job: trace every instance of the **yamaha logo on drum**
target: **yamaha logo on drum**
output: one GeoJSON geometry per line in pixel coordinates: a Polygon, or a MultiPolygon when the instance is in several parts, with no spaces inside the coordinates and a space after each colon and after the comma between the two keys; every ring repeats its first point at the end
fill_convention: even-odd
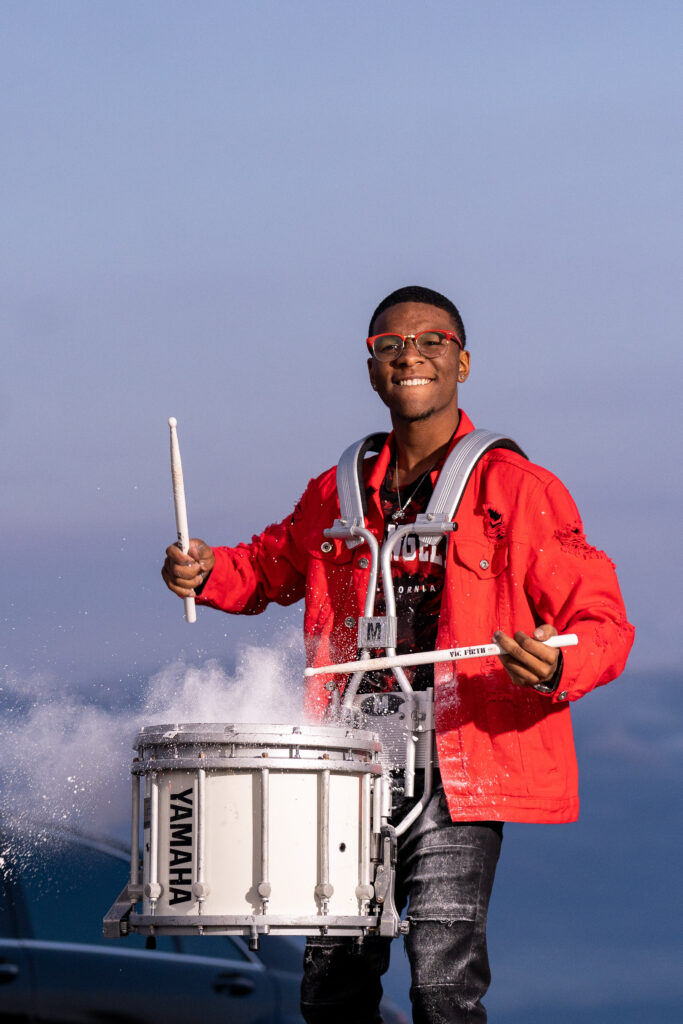
{"type": "Polygon", "coordinates": [[[170,794],[170,810],[169,825],[170,829],[169,852],[169,888],[171,896],[168,902],[172,905],[192,900],[193,860],[193,791],[191,787],[181,792],[170,794]]]}

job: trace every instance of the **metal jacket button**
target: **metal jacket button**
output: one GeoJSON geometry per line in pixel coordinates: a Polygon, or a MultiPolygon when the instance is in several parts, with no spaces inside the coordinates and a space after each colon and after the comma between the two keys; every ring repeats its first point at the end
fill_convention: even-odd
{"type": "Polygon", "coordinates": [[[487,570],[489,568],[490,564],[488,560],[486,559],[482,559],[479,564],[480,564],[480,568],[483,570],[487,570]]]}
{"type": "Polygon", "coordinates": [[[345,620],[345,626],[349,628],[353,628],[355,626],[356,622],[355,618],[351,616],[348,616],[345,620]]]}
{"type": "Polygon", "coordinates": [[[333,545],[330,541],[325,541],[321,544],[320,548],[323,553],[330,553],[333,549],[333,545]]]}
{"type": "Polygon", "coordinates": [[[362,569],[364,569],[368,568],[369,564],[369,560],[365,557],[361,557],[358,562],[358,567],[362,569]]]}
{"type": "Polygon", "coordinates": [[[566,691],[562,691],[562,692],[558,694],[558,700],[566,700],[568,696],[568,692],[566,691]]]}

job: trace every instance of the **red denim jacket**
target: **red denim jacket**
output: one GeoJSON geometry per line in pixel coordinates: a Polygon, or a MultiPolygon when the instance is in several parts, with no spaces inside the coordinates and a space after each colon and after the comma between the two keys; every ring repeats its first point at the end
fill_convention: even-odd
{"type": "MultiPolygon", "coordinates": [[[[578,775],[568,703],[622,673],[635,633],[627,619],[613,564],[605,554],[588,545],[575,504],[561,482],[549,472],[508,450],[494,450],[483,457],[470,479],[456,517],[459,529],[449,536],[444,589],[437,642],[438,649],[488,642],[495,630],[530,632],[543,621],[579,636],[579,647],[564,649],[564,666],[559,689],[552,697],[512,683],[496,656],[435,665],[435,709],[439,766],[453,820],[501,820],[545,823],[573,821],[578,816],[578,775]]],[[[304,636],[308,664],[321,665],[354,659],[357,647],[356,620],[362,614],[369,571],[365,544],[351,550],[341,540],[326,544],[323,532],[339,514],[334,467],[311,481],[292,515],[237,548],[215,548],[216,564],[197,602],[234,613],[259,614],[271,600],[286,605],[305,598],[304,636]]],[[[391,456],[391,435],[380,454],[365,463],[369,528],[381,542],[384,526],[378,492],[391,456]]],[[[309,714],[321,716],[329,698],[324,675],[308,680],[305,703],[309,714]]],[[[463,411],[453,444],[474,427],[463,411]]]]}

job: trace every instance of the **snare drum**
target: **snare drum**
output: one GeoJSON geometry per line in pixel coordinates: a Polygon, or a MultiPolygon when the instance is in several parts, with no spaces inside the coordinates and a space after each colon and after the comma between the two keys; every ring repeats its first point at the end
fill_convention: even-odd
{"type": "Polygon", "coordinates": [[[262,933],[361,935],[378,926],[379,912],[373,886],[372,833],[380,833],[382,776],[379,740],[372,732],[329,726],[188,724],[145,727],[134,742],[138,755],[133,764],[133,846],[136,850],[141,786],[144,829],[142,880],[133,864],[130,892],[142,890],[142,913],[130,913],[129,928],[144,933],[206,932],[250,935],[255,942],[262,933]]]}

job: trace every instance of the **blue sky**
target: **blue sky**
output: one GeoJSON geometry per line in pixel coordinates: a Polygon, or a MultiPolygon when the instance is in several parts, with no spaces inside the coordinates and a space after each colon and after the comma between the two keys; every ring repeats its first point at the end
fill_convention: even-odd
{"type": "Polygon", "coordinates": [[[332,463],[349,440],[387,421],[367,387],[363,343],[369,313],[385,293],[407,282],[426,283],[454,297],[467,324],[474,368],[460,399],[477,424],[508,432],[568,484],[583,514],[589,538],[615,558],[638,635],[633,664],[672,666],[679,660],[676,473],[680,448],[677,393],[680,376],[680,71],[674,54],[682,17],[679,4],[601,3],[399,3],[6,3],[0,12],[4,136],[1,277],[3,282],[2,519],[11,538],[8,620],[19,659],[43,644],[59,669],[62,633],[87,657],[125,636],[109,660],[121,668],[132,655],[153,667],[166,645],[198,642],[168,631],[176,613],[156,587],[158,552],[172,535],[165,420],[177,415],[186,469],[191,530],[213,541],[234,542],[288,512],[310,477],[332,463]],[[25,564],[27,550],[40,568],[41,597],[25,564]]]}
{"type": "MultiPolygon", "coordinates": [[[[238,541],[288,512],[311,477],[332,463],[352,439],[387,422],[366,382],[364,340],[369,314],[382,296],[405,283],[423,283],[447,293],[462,310],[472,354],[472,373],[460,400],[476,424],[508,433],[570,486],[592,542],[614,557],[637,636],[630,673],[677,672],[680,656],[680,431],[681,76],[679,55],[683,10],[677,2],[447,2],[394,0],[330,2],[23,2],[8,0],[0,8],[0,102],[3,136],[0,272],[3,372],[0,381],[0,515],[7,539],[2,614],[5,671],[87,694],[117,686],[132,698],[145,678],[182,656],[191,664],[215,657],[232,666],[239,643],[276,645],[300,619],[299,608],[238,622],[207,611],[189,628],[157,577],[163,549],[174,535],[168,463],[168,415],[178,417],[192,532],[218,544],[238,541]]],[[[624,682],[607,690],[594,719],[607,727],[627,691],[635,720],[651,712],[653,697],[624,682]]],[[[658,728],[665,729],[666,707],[657,694],[658,728]]]]}

